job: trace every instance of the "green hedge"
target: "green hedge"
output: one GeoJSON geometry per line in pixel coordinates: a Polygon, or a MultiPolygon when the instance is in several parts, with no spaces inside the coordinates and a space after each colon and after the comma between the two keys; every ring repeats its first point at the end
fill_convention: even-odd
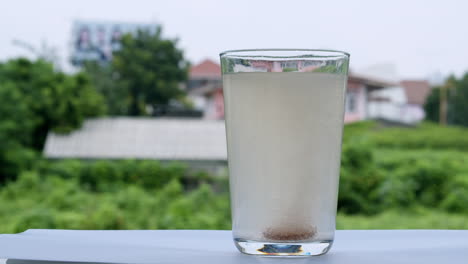
{"type": "Polygon", "coordinates": [[[339,201],[339,211],[350,214],[374,214],[390,208],[409,208],[413,206],[424,206],[428,208],[438,208],[447,212],[468,213],[468,154],[464,152],[454,151],[409,150],[405,151],[397,150],[381,150],[375,151],[373,145],[367,141],[350,143],[344,145],[341,171],[339,201]]]}
{"type": "Polygon", "coordinates": [[[364,138],[370,140],[378,148],[418,149],[453,150],[468,151],[468,129],[463,127],[449,126],[444,127],[430,122],[425,122],[413,127],[388,127],[381,123],[370,121],[364,121],[346,125],[344,131],[344,142],[353,141],[357,139],[364,138]]]}
{"type": "Polygon", "coordinates": [[[370,216],[366,215],[349,215],[341,213],[338,213],[337,218],[337,229],[468,229],[468,223],[466,214],[454,214],[432,209],[431,210],[422,208],[414,208],[410,210],[404,210],[390,209],[378,214],[370,216]]]}
{"type": "MultiPolygon", "coordinates": [[[[211,175],[203,171],[197,171],[189,170],[185,164],[178,162],[171,162],[164,165],[157,161],[151,160],[105,160],[91,161],[69,160],[47,161],[42,160],[36,168],[39,174],[45,177],[56,176],[65,179],[76,179],[79,184],[86,190],[97,192],[105,192],[118,190],[130,184],[139,186],[145,189],[152,190],[160,189],[172,180],[178,180],[188,187],[196,187],[202,183],[225,185],[222,181],[226,177],[211,175]]],[[[222,190],[227,189],[224,185],[222,190]]]]}
{"type": "Polygon", "coordinates": [[[228,193],[218,194],[212,191],[211,185],[201,184],[197,189],[186,192],[177,178],[172,179],[159,188],[148,187],[144,188],[137,184],[126,184],[112,190],[106,188],[105,192],[96,192],[83,187],[77,178],[65,178],[55,175],[49,175],[43,178],[36,172],[23,172],[18,179],[0,190],[0,233],[21,232],[30,228],[100,229],[230,229],[230,216],[228,193]]]}
{"type": "MultiPolygon", "coordinates": [[[[5,183],[0,188],[0,232],[19,232],[29,228],[112,229],[165,229],[184,228],[207,229],[230,229],[230,220],[228,185],[227,178],[191,170],[181,163],[162,164],[155,161],[122,160],[118,161],[91,161],[69,160],[53,161],[38,159],[25,165],[17,179],[5,183]]],[[[420,144],[415,141],[406,148],[404,134],[418,133],[421,128],[386,128],[372,122],[364,122],[345,127],[338,206],[338,228],[467,228],[459,220],[468,215],[468,153],[454,142],[463,142],[464,129],[435,127],[442,135],[438,143],[433,138],[430,144],[421,144],[430,135],[435,138],[432,132],[421,132],[420,144]],[[443,135],[452,135],[452,142],[448,144],[443,135]]],[[[430,129],[433,124],[422,124],[430,129]]]]}

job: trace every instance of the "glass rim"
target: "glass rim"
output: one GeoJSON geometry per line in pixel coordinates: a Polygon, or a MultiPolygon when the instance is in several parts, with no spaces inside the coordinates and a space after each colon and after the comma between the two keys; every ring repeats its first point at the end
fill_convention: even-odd
{"type": "Polygon", "coordinates": [[[246,49],[228,50],[224,51],[219,54],[220,57],[247,58],[258,58],[256,57],[271,58],[273,59],[276,58],[280,59],[289,58],[349,58],[350,54],[344,51],[329,49],[287,49],[269,48],[264,49],[246,49]]]}

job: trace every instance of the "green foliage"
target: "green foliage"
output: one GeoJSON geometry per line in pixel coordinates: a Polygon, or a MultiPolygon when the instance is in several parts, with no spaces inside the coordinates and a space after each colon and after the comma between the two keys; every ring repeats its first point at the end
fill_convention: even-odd
{"type": "Polygon", "coordinates": [[[414,208],[410,210],[404,210],[390,209],[382,213],[370,216],[366,215],[347,215],[342,213],[338,213],[337,218],[337,229],[468,229],[468,221],[466,221],[466,214],[454,214],[436,210],[432,210],[420,208],[414,208]]]}
{"type": "MultiPolygon", "coordinates": [[[[106,229],[167,229],[171,228],[188,229],[200,228],[205,229],[230,229],[229,199],[226,193],[215,193],[210,185],[203,184],[191,191],[185,191],[179,180],[185,175],[179,175],[183,171],[177,165],[161,166],[155,163],[153,170],[157,167],[160,174],[172,175],[172,179],[166,178],[164,182],[157,180],[134,183],[124,182],[133,178],[126,174],[119,180],[107,178],[97,181],[102,184],[107,182],[108,186],[100,186],[95,190],[87,188],[83,178],[75,177],[70,178],[71,173],[77,173],[94,170],[97,174],[108,171],[112,163],[84,163],[80,165],[75,161],[67,161],[66,164],[61,162],[54,163],[48,168],[43,168],[41,173],[30,171],[23,172],[16,181],[10,183],[0,190],[0,233],[21,232],[29,228],[106,229]],[[68,165],[75,169],[65,169],[68,165]]],[[[143,165],[141,170],[132,174],[140,179],[145,179],[143,167],[147,168],[151,166],[132,161],[114,162],[113,167],[120,169],[120,166],[143,165]]],[[[147,174],[157,178],[153,171],[147,174]]]]}
{"type": "Polygon", "coordinates": [[[372,139],[378,147],[392,148],[413,149],[455,149],[464,151],[468,151],[468,130],[458,127],[444,127],[431,123],[424,123],[414,128],[392,128],[372,134],[372,139]]]}
{"type": "Polygon", "coordinates": [[[440,89],[445,89],[442,91],[446,93],[448,109],[447,116],[448,123],[453,125],[468,126],[468,73],[465,73],[459,80],[453,76],[450,77],[443,86],[433,89],[427,99],[424,107],[427,115],[427,119],[435,122],[439,121],[440,93],[440,89]]]}
{"type": "Polygon", "coordinates": [[[11,60],[0,64],[0,178],[0,182],[15,177],[19,171],[29,168],[36,157],[34,151],[41,151],[48,131],[53,130],[60,132],[68,132],[75,128],[80,126],[84,118],[101,114],[106,110],[101,97],[90,84],[88,77],[81,73],[70,75],[55,70],[51,64],[42,60],[30,61],[23,58],[11,60]]]}
{"type": "Polygon", "coordinates": [[[453,80],[448,80],[454,84],[448,83],[455,87],[454,91],[450,93],[451,104],[449,104],[449,110],[451,113],[451,117],[449,120],[450,124],[465,126],[468,126],[468,72],[462,78],[453,80]]]}
{"type": "Polygon", "coordinates": [[[22,99],[22,94],[12,82],[0,82],[0,157],[0,182],[5,179],[13,178],[19,170],[26,169],[35,157],[35,152],[23,147],[32,144],[31,132],[34,127],[34,123],[32,119],[32,114],[27,105],[22,99]]]}
{"type": "Polygon", "coordinates": [[[346,213],[354,214],[358,213],[371,214],[377,212],[380,198],[377,193],[378,189],[384,179],[382,174],[375,165],[371,146],[367,143],[362,141],[357,141],[343,145],[343,154],[340,179],[339,194],[339,209],[346,213]]]}
{"type": "Polygon", "coordinates": [[[94,89],[90,84],[89,78],[85,74],[81,73],[73,75],[66,75],[65,73],[56,71],[50,63],[41,60],[31,61],[22,58],[8,61],[0,66],[0,85],[7,83],[13,86],[20,94],[20,101],[27,106],[30,116],[34,125],[33,132],[33,146],[38,149],[42,146],[45,136],[49,129],[53,129],[59,131],[69,131],[79,126],[84,118],[101,114],[105,111],[105,106],[100,95],[94,89]]]}
{"type": "MultiPolygon", "coordinates": [[[[87,161],[73,160],[49,161],[40,159],[31,164],[25,165],[18,179],[10,181],[0,188],[0,232],[19,232],[29,228],[116,229],[230,229],[229,197],[226,178],[189,170],[183,164],[175,163],[166,164],[154,161],[118,160],[87,161]]],[[[468,155],[464,146],[466,129],[453,127],[441,127],[428,123],[412,128],[389,128],[373,122],[366,122],[345,126],[337,223],[338,228],[352,229],[397,228],[468,228],[466,221],[468,198],[468,155]]]]}
{"type": "Polygon", "coordinates": [[[118,73],[114,69],[112,65],[103,65],[93,62],[88,62],[84,64],[83,70],[88,74],[93,85],[96,89],[103,97],[105,101],[107,108],[107,114],[112,116],[121,115],[127,115],[129,107],[130,101],[130,95],[128,90],[122,83],[117,81],[118,79],[118,73]]]}
{"type": "Polygon", "coordinates": [[[11,148],[12,144],[26,145],[31,143],[30,131],[34,128],[34,124],[32,120],[32,114],[27,104],[23,99],[23,95],[20,90],[19,91],[13,82],[0,82],[0,98],[1,102],[0,107],[0,150],[2,153],[11,148]]]}
{"type": "Polygon", "coordinates": [[[444,194],[445,194],[441,203],[441,207],[445,210],[451,212],[466,212],[468,203],[468,170],[454,176],[452,181],[446,184],[445,187],[444,194]]]}
{"type": "Polygon", "coordinates": [[[340,184],[339,203],[339,209],[344,213],[373,214],[385,211],[389,208],[410,208],[416,205],[429,208],[436,207],[448,212],[468,213],[468,208],[465,203],[468,192],[468,186],[465,182],[468,178],[468,155],[466,151],[468,147],[468,130],[458,127],[443,127],[430,123],[424,123],[414,127],[385,127],[374,122],[362,122],[345,126],[340,184]]]}
{"type": "Polygon", "coordinates": [[[346,125],[344,129],[343,140],[344,143],[364,139],[378,148],[405,149],[424,149],[445,150],[450,149],[464,151],[468,151],[468,129],[462,127],[452,126],[440,126],[434,123],[429,122],[425,122],[413,127],[386,127],[375,122],[367,121],[346,125]]]}
{"type": "Polygon", "coordinates": [[[369,142],[373,131],[377,130],[377,124],[371,121],[364,121],[362,122],[357,122],[349,124],[346,124],[343,129],[343,143],[350,143],[356,141],[362,141],[362,140],[369,142]]]}
{"type": "MultiPolygon", "coordinates": [[[[459,184],[461,178],[468,174],[468,155],[462,152],[454,151],[443,151],[417,150],[403,152],[395,150],[380,151],[378,161],[378,165],[384,170],[390,173],[381,189],[382,196],[385,197],[384,204],[387,207],[409,207],[416,204],[428,207],[439,207],[447,211],[452,212],[467,213],[468,209],[461,206],[451,206],[458,192],[464,193],[468,193],[468,185],[459,184]],[[449,204],[448,200],[453,200],[449,204]]],[[[457,200],[461,203],[463,200],[457,200]]]]}
{"type": "MultiPolygon", "coordinates": [[[[164,166],[156,161],[149,161],[125,160],[117,161],[103,160],[92,162],[86,162],[75,160],[57,161],[45,162],[37,167],[39,172],[43,175],[55,175],[65,179],[75,179],[87,190],[95,192],[107,192],[117,190],[127,185],[131,184],[142,187],[146,189],[158,189],[164,186],[172,180],[184,180],[182,179],[193,177],[193,173],[188,171],[184,165],[179,163],[171,163],[164,166]]],[[[210,176],[207,180],[209,182],[213,181],[210,176]]]]}
{"type": "Polygon", "coordinates": [[[177,40],[163,39],[161,28],[158,28],[155,32],[139,30],[135,35],[127,34],[121,39],[122,48],[114,54],[112,66],[118,77],[117,81],[119,86],[124,87],[128,92],[129,98],[129,105],[128,114],[133,115],[146,115],[146,106],[157,104],[167,105],[171,99],[178,99],[184,97],[184,92],[179,88],[179,84],[187,80],[188,63],[184,59],[182,50],[177,48],[177,40]]]}
{"type": "Polygon", "coordinates": [[[344,144],[340,181],[339,204],[339,211],[350,214],[373,214],[381,212],[389,208],[410,208],[415,205],[428,207],[436,207],[449,212],[468,213],[468,208],[465,202],[468,197],[468,176],[468,155],[462,152],[454,151],[436,152],[425,150],[415,150],[403,152],[399,150],[384,150],[374,151],[375,147],[367,143],[344,144]]]}
{"type": "Polygon", "coordinates": [[[426,120],[428,120],[434,122],[439,122],[439,118],[440,112],[439,113],[440,101],[440,91],[441,87],[433,87],[433,88],[427,98],[424,105],[425,115],[426,120]]]}

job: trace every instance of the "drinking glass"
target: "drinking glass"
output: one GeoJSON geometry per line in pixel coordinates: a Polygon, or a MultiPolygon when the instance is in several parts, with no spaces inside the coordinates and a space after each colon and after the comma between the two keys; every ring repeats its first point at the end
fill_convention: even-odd
{"type": "Polygon", "coordinates": [[[227,51],[220,54],[223,79],[230,188],[234,244],[240,251],[246,254],[284,256],[322,255],[329,250],[333,242],[335,229],[345,96],[349,59],[349,54],[340,51],[295,49],[264,49],[260,50],[239,50],[227,51]]]}

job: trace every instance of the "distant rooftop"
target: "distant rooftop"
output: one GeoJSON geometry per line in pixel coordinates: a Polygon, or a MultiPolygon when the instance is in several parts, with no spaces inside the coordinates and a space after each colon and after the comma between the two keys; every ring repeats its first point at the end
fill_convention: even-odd
{"type": "Polygon", "coordinates": [[[190,68],[189,74],[191,79],[199,79],[203,78],[212,79],[212,78],[221,79],[221,68],[219,64],[209,59],[206,59],[200,63],[190,68]]]}
{"type": "Polygon", "coordinates": [[[368,85],[379,87],[387,87],[396,86],[397,84],[391,81],[385,80],[378,77],[363,74],[354,72],[350,72],[349,75],[348,79],[352,81],[356,81],[368,85]]]}
{"type": "MultiPolygon", "coordinates": [[[[206,59],[200,63],[191,67],[189,73],[190,71],[190,79],[221,79],[221,68],[219,64],[209,59],[206,59]]],[[[394,82],[390,81],[371,75],[367,75],[354,72],[349,72],[349,79],[365,83],[369,85],[380,87],[386,87],[398,85],[394,82]]]]}
{"type": "Polygon", "coordinates": [[[67,135],[62,135],[51,132],[48,134],[43,154],[48,158],[68,158],[101,159],[109,158],[114,159],[125,159],[129,158],[142,159],[171,160],[226,160],[227,156],[224,121],[179,119],[134,118],[121,117],[117,118],[103,118],[86,120],[82,128],[67,135]]]}
{"type": "Polygon", "coordinates": [[[431,91],[431,88],[429,82],[425,80],[403,80],[405,81],[401,81],[400,85],[405,89],[406,95],[408,99],[408,103],[412,104],[423,105],[425,102],[431,91]]]}

